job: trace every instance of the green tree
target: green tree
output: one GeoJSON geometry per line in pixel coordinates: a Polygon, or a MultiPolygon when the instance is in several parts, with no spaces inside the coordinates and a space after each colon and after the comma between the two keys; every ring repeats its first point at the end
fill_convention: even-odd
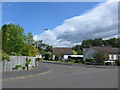
{"type": "Polygon", "coordinates": [[[82,51],[82,45],[77,45],[73,47],[72,50],[76,51],[78,55],[83,54],[82,51]]]}
{"type": "Polygon", "coordinates": [[[27,56],[36,56],[36,53],[38,50],[35,46],[31,45],[26,45],[28,44],[24,45],[24,47],[22,49],[22,55],[27,56]]]}
{"type": "Polygon", "coordinates": [[[94,54],[94,56],[96,63],[100,65],[104,65],[104,61],[107,60],[108,56],[105,52],[99,52],[98,50],[98,52],[94,54]]]}
{"type": "Polygon", "coordinates": [[[116,42],[116,38],[110,38],[109,41],[109,45],[113,47],[115,47],[116,42]]]}
{"type": "Polygon", "coordinates": [[[88,48],[92,46],[93,46],[94,41],[95,40],[90,39],[82,41],[82,48],[88,48]]]}
{"type": "Polygon", "coordinates": [[[74,50],[72,50],[73,55],[77,55],[78,53],[74,50]]]}
{"type": "Polygon", "coordinates": [[[52,52],[52,46],[47,45],[45,49],[46,52],[52,52]]]}
{"type": "Polygon", "coordinates": [[[120,38],[117,38],[116,40],[115,47],[120,48],[120,38]]]}
{"type": "Polygon", "coordinates": [[[44,55],[45,56],[45,60],[49,60],[51,55],[49,55],[51,54],[46,52],[44,55]]]}
{"type": "Polygon", "coordinates": [[[20,53],[23,46],[24,46],[25,38],[24,29],[18,25],[10,24],[7,25],[6,23],[5,25],[3,25],[1,29],[2,33],[2,48],[5,53],[10,54],[13,52],[20,53]]]}
{"type": "Polygon", "coordinates": [[[93,40],[94,42],[93,41],[93,46],[102,46],[103,45],[103,41],[102,38],[98,38],[93,40]]]}
{"type": "Polygon", "coordinates": [[[28,33],[27,34],[26,39],[26,43],[30,45],[33,45],[34,42],[32,33],[30,32],[28,33]]]}
{"type": "Polygon", "coordinates": [[[60,54],[58,53],[56,54],[55,55],[55,61],[59,61],[60,59],[60,54]]]}
{"type": "Polygon", "coordinates": [[[9,48],[8,43],[8,35],[9,37],[8,31],[8,27],[5,23],[5,25],[3,25],[1,29],[2,35],[2,50],[7,53],[8,53],[8,46],[9,48]]]}

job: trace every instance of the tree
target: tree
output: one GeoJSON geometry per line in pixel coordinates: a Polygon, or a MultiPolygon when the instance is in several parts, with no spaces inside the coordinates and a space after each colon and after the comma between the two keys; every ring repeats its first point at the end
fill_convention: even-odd
{"type": "Polygon", "coordinates": [[[51,54],[46,52],[44,56],[45,56],[45,60],[49,60],[51,55],[49,55],[51,54]]]}
{"type": "Polygon", "coordinates": [[[3,25],[1,29],[2,35],[2,50],[7,53],[8,53],[8,29],[6,24],[4,25],[3,25]]]}
{"type": "Polygon", "coordinates": [[[48,52],[52,52],[52,46],[47,45],[45,51],[48,52]]]}
{"type": "Polygon", "coordinates": [[[22,55],[27,56],[36,56],[36,53],[38,49],[34,46],[32,45],[26,45],[28,44],[24,45],[24,47],[22,49],[22,55]]]}
{"type": "Polygon", "coordinates": [[[74,50],[72,50],[73,55],[77,55],[78,53],[74,50]]]}
{"type": "Polygon", "coordinates": [[[25,38],[24,29],[18,25],[10,24],[7,25],[6,23],[5,25],[3,25],[1,29],[2,33],[2,48],[5,53],[10,54],[13,52],[14,52],[18,53],[21,52],[22,47],[23,47],[25,42],[25,38]]]}
{"type": "Polygon", "coordinates": [[[113,47],[115,47],[116,42],[116,38],[110,38],[109,41],[109,45],[113,47]]]}
{"type": "Polygon", "coordinates": [[[89,47],[93,46],[93,42],[95,42],[91,39],[86,40],[82,41],[82,48],[91,48],[89,47]]]}
{"type": "Polygon", "coordinates": [[[56,54],[55,55],[55,61],[59,61],[60,59],[60,54],[58,53],[56,54]]]}
{"type": "Polygon", "coordinates": [[[96,63],[100,65],[104,65],[104,61],[107,60],[108,56],[105,52],[99,51],[98,52],[94,54],[94,56],[96,63]]]}
{"type": "Polygon", "coordinates": [[[82,54],[82,46],[81,45],[77,45],[73,47],[72,50],[76,51],[78,55],[82,54]]]}
{"type": "Polygon", "coordinates": [[[120,38],[117,38],[116,40],[115,47],[120,48],[120,38]]]}
{"type": "Polygon", "coordinates": [[[115,61],[118,66],[120,66],[120,59],[119,59],[115,61]]]}
{"type": "Polygon", "coordinates": [[[30,32],[28,33],[27,34],[26,39],[26,43],[30,45],[33,45],[34,42],[32,33],[30,32]]]}

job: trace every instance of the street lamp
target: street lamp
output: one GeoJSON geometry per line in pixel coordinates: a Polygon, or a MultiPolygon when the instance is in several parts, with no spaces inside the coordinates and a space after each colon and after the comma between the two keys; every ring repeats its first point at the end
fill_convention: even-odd
{"type": "MultiPolygon", "coordinates": [[[[38,49],[38,35],[37,35],[37,49],[38,49]]],[[[40,29],[40,30],[44,30],[46,31],[50,29],[40,29]]],[[[38,33],[39,34],[39,33],[38,33]]]]}
{"type": "MultiPolygon", "coordinates": [[[[37,35],[37,49],[38,49],[38,35],[37,35]]],[[[38,66],[38,61],[35,62],[35,65],[37,67],[38,66]]],[[[46,31],[50,29],[40,29],[40,30],[45,30],[46,31]]],[[[37,56],[39,58],[38,55],[37,56]]],[[[40,34],[38,33],[38,34],[40,34]]],[[[38,60],[38,59],[37,59],[38,60]]]]}

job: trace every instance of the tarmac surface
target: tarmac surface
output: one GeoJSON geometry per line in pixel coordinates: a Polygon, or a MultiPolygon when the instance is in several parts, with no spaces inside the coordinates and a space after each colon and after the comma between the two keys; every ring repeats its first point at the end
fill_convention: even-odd
{"type": "Polygon", "coordinates": [[[36,75],[36,76],[17,79],[5,80],[3,79],[6,78],[7,76],[8,75],[4,76],[3,74],[3,78],[2,84],[3,88],[118,88],[118,69],[116,68],[104,68],[86,67],[82,65],[77,66],[67,65],[58,64],[46,63],[39,63],[39,66],[37,70],[31,70],[32,72],[41,73],[39,72],[44,73],[42,74],[36,75]],[[40,67],[42,70],[42,66],[44,68],[45,72],[49,71],[49,73],[44,74],[45,73],[41,72],[40,67]]]}

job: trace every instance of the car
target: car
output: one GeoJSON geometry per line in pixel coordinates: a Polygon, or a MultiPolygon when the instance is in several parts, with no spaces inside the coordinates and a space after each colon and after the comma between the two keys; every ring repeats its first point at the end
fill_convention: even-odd
{"type": "Polygon", "coordinates": [[[115,60],[107,60],[103,62],[106,62],[104,63],[110,62],[111,63],[115,63],[115,60]]]}

